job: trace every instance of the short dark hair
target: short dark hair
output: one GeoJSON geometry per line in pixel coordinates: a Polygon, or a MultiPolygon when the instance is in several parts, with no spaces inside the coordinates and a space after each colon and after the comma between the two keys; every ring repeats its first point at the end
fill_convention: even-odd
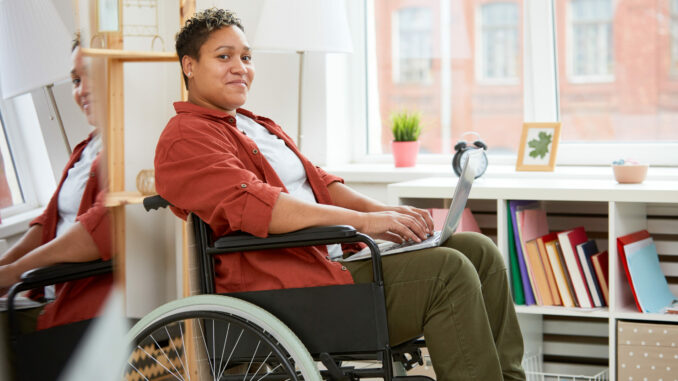
{"type": "Polygon", "coordinates": [[[71,52],[72,52],[77,48],[80,46],[80,42],[81,36],[79,31],[75,32],[72,42],[71,52]]]}
{"type": "MultiPolygon", "coordinates": [[[[176,41],[175,45],[180,64],[184,56],[188,56],[196,59],[200,59],[199,52],[201,47],[205,42],[213,31],[218,30],[224,27],[235,26],[244,31],[241,21],[234,12],[214,7],[197,13],[187,21],[176,36],[176,41]]],[[[188,79],[181,69],[186,88],[188,88],[188,79]]]]}

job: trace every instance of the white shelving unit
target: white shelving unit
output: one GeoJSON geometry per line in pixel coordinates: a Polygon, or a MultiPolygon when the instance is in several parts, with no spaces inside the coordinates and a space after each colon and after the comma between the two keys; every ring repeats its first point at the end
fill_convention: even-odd
{"type": "MultiPolygon", "coordinates": [[[[610,306],[602,309],[586,309],[545,306],[515,306],[522,320],[530,320],[530,331],[525,333],[526,349],[535,350],[543,346],[547,335],[543,328],[546,322],[556,318],[577,320],[602,322],[607,324],[607,355],[611,381],[616,379],[616,321],[621,320],[678,323],[678,315],[646,314],[637,312],[623,269],[618,260],[616,237],[646,228],[653,236],[657,245],[662,267],[674,293],[678,296],[678,180],[646,181],[642,184],[618,184],[611,180],[573,179],[549,179],[481,178],[476,180],[470,194],[469,205],[484,232],[494,238],[508,264],[507,200],[541,200],[549,216],[549,225],[552,231],[562,230],[580,225],[584,225],[591,238],[596,238],[602,251],[606,247],[609,252],[610,306]]],[[[445,207],[450,200],[457,178],[441,178],[420,179],[388,185],[388,201],[392,204],[406,204],[424,207],[445,207]]]]}

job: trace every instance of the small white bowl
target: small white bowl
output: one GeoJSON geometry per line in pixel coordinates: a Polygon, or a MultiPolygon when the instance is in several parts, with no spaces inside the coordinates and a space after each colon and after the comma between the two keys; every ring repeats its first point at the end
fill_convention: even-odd
{"type": "Polygon", "coordinates": [[[623,184],[632,184],[641,183],[646,179],[647,172],[649,165],[645,164],[633,164],[631,165],[612,165],[614,176],[617,182],[623,184]]]}

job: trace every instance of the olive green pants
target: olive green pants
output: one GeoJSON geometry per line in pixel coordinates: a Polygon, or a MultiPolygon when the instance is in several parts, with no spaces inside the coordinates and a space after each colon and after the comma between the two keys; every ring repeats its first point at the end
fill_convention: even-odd
{"type": "MultiPolygon", "coordinates": [[[[523,342],[508,285],[506,266],[497,248],[489,238],[477,233],[459,233],[454,235],[440,247],[382,257],[390,342],[394,345],[424,335],[436,375],[438,380],[526,380],[521,364],[523,353],[523,342]]],[[[356,283],[372,282],[371,261],[345,262],[356,283]]]]}

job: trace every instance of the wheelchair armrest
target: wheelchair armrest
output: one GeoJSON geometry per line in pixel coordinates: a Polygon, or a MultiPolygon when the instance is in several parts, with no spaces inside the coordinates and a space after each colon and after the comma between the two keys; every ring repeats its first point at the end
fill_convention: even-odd
{"type": "Polygon", "coordinates": [[[41,268],[33,269],[22,274],[21,279],[21,284],[27,289],[65,282],[72,280],[85,278],[91,276],[112,272],[113,268],[111,260],[105,261],[99,259],[91,262],[75,263],[63,263],[41,268]]]}
{"type": "Polygon", "coordinates": [[[7,306],[9,331],[13,340],[17,337],[18,333],[14,315],[14,301],[16,297],[20,292],[50,285],[113,272],[113,266],[111,260],[104,261],[100,259],[91,262],[75,263],[64,263],[46,267],[31,270],[26,272],[21,275],[20,281],[12,286],[8,294],[8,301],[7,306]]]}
{"type": "Polygon", "coordinates": [[[246,233],[236,233],[216,239],[213,245],[205,249],[205,253],[209,255],[225,254],[230,252],[274,249],[342,243],[353,243],[362,242],[370,248],[373,267],[373,278],[375,282],[381,284],[383,279],[380,251],[375,242],[368,236],[357,231],[352,226],[344,225],[314,227],[283,234],[272,234],[265,238],[256,237],[246,233]]]}
{"type": "Polygon", "coordinates": [[[214,243],[213,247],[221,252],[234,251],[243,251],[291,247],[308,246],[326,244],[329,240],[332,243],[356,237],[358,232],[351,226],[345,225],[340,225],[336,226],[330,226],[314,227],[283,234],[272,234],[265,238],[258,237],[245,233],[236,233],[218,238],[214,243]]]}

